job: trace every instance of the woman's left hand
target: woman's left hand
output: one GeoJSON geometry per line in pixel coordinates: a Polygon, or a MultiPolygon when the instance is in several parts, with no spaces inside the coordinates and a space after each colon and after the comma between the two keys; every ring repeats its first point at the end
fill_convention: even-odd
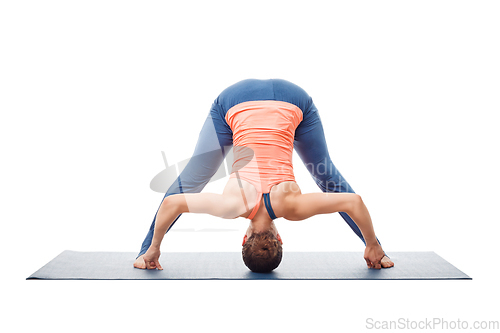
{"type": "Polygon", "coordinates": [[[150,247],[146,253],[145,254],[143,258],[146,264],[146,268],[149,269],[156,269],[163,270],[163,269],[159,262],[160,252],[159,248],[150,247]]]}

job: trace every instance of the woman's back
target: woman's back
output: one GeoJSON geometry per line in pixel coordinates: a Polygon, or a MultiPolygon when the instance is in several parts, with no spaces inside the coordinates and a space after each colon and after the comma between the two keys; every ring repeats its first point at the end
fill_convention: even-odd
{"type": "Polygon", "coordinates": [[[259,193],[268,193],[272,186],[284,181],[294,181],[292,160],[295,129],[302,120],[302,112],[297,106],[283,101],[261,100],[239,103],[226,112],[226,121],[233,132],[234,160],[231,178],[238,177],[252,183],[259,193]]]}

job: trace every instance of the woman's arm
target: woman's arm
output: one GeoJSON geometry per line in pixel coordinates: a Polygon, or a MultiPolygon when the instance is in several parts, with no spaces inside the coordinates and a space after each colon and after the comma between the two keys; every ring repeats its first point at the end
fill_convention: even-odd
{"type": "MultiPolygon", "coordinates": [[[[145,261],[147,269],[162,268],[159,263],[160,249],[161,243],[167,230],[179,214],[186,213],[204,213],[223,218],[235,218],[243,214],[248,210],[245,206],[241,192],[237,186],[235,180],[231,179],[226,186],[223,194],[203,193],[191,193],[177,194],[165,197],[158,211],[151,245],[143,257],[145,261]]],[[[256,196],[249,192],[247,195],[251,197],[256,196]]]]}
{"type": "Polygon", "coordinates": [[[350,193],[309,193],[292,195],[287,197],[285,203],[286,209],[283,217],[290,220],[303,220],[315,215],[339,212],[345,212],[350,215],[361,231],[366,243],[365,257],[368,267],[380,268],[380,261],[383,257],[384,253],[376,237],[370,215],[362,199],[358,194],[350,193]]]}
{"type": "Polygon", "coordinates": [[[287,203],[289,215],[284,217],[291,220],[303,220],[318,214],[326,214],[340,212],[345,212],[351,216],[360,229],[367,244],[371,244],[378,243],[376,239],[370,215],[360,196],[354,193],[307,193],[305,194],[291,195],[287,203]]]}
{"type": "Polygon", "coordinates": [[[243,208],[238,197],[233,197],[225,195],[210,193],[186,193],[168,196],[164,199],[160,207],[157,215],[155,228],[151,246],[159,247],[164,236],[173,221],[179,214],[186,213],[203,213],[222,218],[234,218],[244,213],[243,208]]]}

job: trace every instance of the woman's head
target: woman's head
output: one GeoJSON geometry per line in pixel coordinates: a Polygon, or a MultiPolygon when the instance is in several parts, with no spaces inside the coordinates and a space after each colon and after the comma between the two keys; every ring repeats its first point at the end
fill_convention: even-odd
{"type": "Polygon", "coordinates": [[[281,237],[271,230],[260,232],[253,232],[250,237],[245,236],[243,243],[242,256],[245,264],[252,272],[264,273],[272,271],[279,266],[282,258],[282,244],[281,237]]]}

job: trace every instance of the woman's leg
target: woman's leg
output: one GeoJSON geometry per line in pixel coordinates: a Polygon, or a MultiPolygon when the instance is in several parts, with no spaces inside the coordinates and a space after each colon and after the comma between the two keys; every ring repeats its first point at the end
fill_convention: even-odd
{"type": "MultiPolygon", "coordinates": [[[[310,98],[309,108],[303,113],[303,120],[296,129],[295,136],[294,147],[300,157],[316,183],[323,192],[343,192],[354,193],[354,191],[337,169],[330,158],[324,134],[322,123],[317,109],[310,98]]],[[[342,217],[350,227],[363,242],[366,246],[365,240],[359,228],[350,216],[345,212],[339,212],[342,217]]]]}
{"type": "MultiPolygon", "coordinates": [[[[215,174],[232,146],[232,132],[222,116],[220,107],[217,103],[213,103],[209,114],[202,128],[192,157],[184,169],[165,194],[164,199],[172,194],[187,193],[199,193],[215,174]]],[[[155,223],[161,203],[160,204],[147,235],[142,244],[141,249],[137,257],[143,255],[148,249],[151,244],[155,227],[155,223]]],[[[167,233],[181,215],[180,213],[174,220],[167,231],[167,233]]]]}

